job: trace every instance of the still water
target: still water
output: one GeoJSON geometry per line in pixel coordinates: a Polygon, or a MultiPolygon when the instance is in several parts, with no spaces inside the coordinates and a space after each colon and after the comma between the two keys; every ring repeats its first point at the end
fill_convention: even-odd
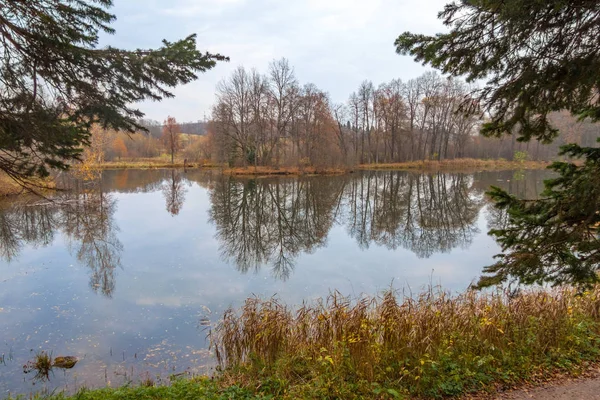
{"type": "Polygon", "coordinates": [[[206,333],[228,306],[239,307],[248,296],[275,296],[292,305],[323,296],[335,288],[345,295],[375,294],[391,286],[416,291],[429,284],[439,284],[451,291],[462,291],[480,275],[483,266],[491,264],[499,248],[486,231],[503,222],[503,216],[490,207],[484,193],[493,184],[523,197],[534,198],[540,191],[548,171],[518,171],[424,174],[391,171],[358,173],[333,177],[237,179],[206,171],[120,170],[104,172],[99,183],[74,183],[75,190],[56,194],[54,201],[22,198],[0,204],[0,396],[38,391],[65,390],[71,392],[83,386],[117,385],[149,378],[166,380],[170,374],[209,373],[213,362],[207,347],[206,333]],[[79,361],[72,370],[54,369],[45,381],[23,372],[23,366],[41,350],[56,356],[77,356],[79,361]]]}

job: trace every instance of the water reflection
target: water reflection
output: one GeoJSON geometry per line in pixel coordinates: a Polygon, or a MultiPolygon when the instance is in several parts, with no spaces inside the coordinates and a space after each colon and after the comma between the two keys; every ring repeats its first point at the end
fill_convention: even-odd
{"type": "Polygon", "coordinates": [[[166,210],[173,216],[178,215],[182,207],[185,200],[186,189],[184,185],[184,179],[181,173],[172,169],[171,171],[170,177],[163,183],[162,188],[163,195],[166,203],[166,210]]]}
{"type": "Polygon", "coordinates": [[[72,370],[54,370],[44,388],[75,391],[81,384],[90,387],[124,383],[147,376],[206,372],[211,364],[204,331],[231,305],[239,307],[249,295],[270,296],[275,293],[289,305],[326,295],[333,287],[345,294],[375,293],[394,281],[399,286],[417,288],[434,280],[450,290],[463,290],[480,275],[481,267],[490,263],[498,248],[484,232],[505,222],[505,216],[486,206],[484,191],[495,184],[523,197],[535,197],[546,175],[543,171],[470,173],[422,174],[389,171],[360,173],[333,177],[239,179],[203,171],[145,170],[103,171],[102,181],[94,184],[75,182],[72,191],[58,193],[52,201],[26,200],[0,205],[0,338],[0,396],[39,388],[43,383],[31,386],[32,373],[24,377],[22,368],[41,350],[56,356],[75,356],[80,360],[72,370]],[[98,295],[90,295],[88,284],[98,295]]]}
{"type": "Polygon", "coordinates": [[[223,257],[236,264],[241,273],[256,269],[268,264],[277,278],[286,279],[294,267],[294,260],[301,253],[309,253],[326,244],[328,234],[334,223],[342,224],[361,249],[368,249],[372,243],[391,249],[406,248],[423,258],[458,247],[468,246],[478,229],[475,222],[483,203],[482,191],[474,189],[472,176],[464,174],[425,175],[389,172],[330,178],[318,177],[291,179],[262,179],[241,181],[227,176],[219,179],[211,191],[211,221],[215,223],[223,257]]]}
{"type": "Polygon", "coordinates": [[[345,220],[350,235],[355,238],[361,248],[368,248],[371,242],[392,249],[402,247],[410,250],[422,259],[438,252],[446,252],[454,248],[467,246],[478,229],[475,225],[476,218],[483,204],[482,193],[472,187],[473,180],[472,176],[463,174],[442,174],[434,175],[402,174],[392,172],[383,174],[372,173],[350,182],[346,199],[347,203],[345,220]]]}
{"type": "Polygon", "coordinates": [[[118,237],[119,229],[113,218],[117,203],[113,195],[98,189],[82,191],[70,191],[62,192],[51,201],[26,201],[13,206],[0,209],[0,255],[8,262],[13,261],[18,255],[22,247],[27,244],[37,247],[47,246],[53,242],[57,231],[62,231],[70,252],[75,255],[78,261],[90,269],[90,286],[94,292],[99,292],[110,298],[115,288],[115,271],[121,264],[120,258],[123,247],[118,237]]]}
{"type": "Polygon", "coordinates": [[[235,263],[241,272],[258,269],[264,265],[269,265],[272,269],[274,276],[286,280],[294,267],[294,260],[300,252],[308,253],[325,244],[328,233],[335,218],[335,211],[341,200],[346,180],[329,179],[244,180],[240,181],[223,175],[215,184],[210,192],[211,204],[210,215],[211,221],[215,223],[222,256],[226,259],[235,263]]]}
{"type": "MultiPolygon", "coordinates": [[[[276,278],[286,280],[292,272],[299,255],[313,253],[316,249],[326,246],[329,233],[334,226],[341,225],[364,251],[374,244],[392,250],[404,248],[422,258],[469,246],[478,231],[477,218],[485,202],[484,192],[492,184],[501,184],[519,195],[537,194],[541,180],[534,171],[526,174],[513,172],[485,174],[476,179],[472,173],[419,174],[393,171],[364,173],[332,177],[319,177],[244,179],[196,171],[185,174],[177,170],[147,171],[124,170],[105,172],[102,183],[91,188],[75,184],[76,190],[62,192],[51,201],[28,203],[6,206],[0,210],[0,256],[8,262],[13,261],[25,243],[35,247],[47,246],[53,242],[57,229],[64,233],[70,250],[90,271],[90,287],[110,298],[115,288],[115,270],[120,267],[123,248],[118,236],[119,229],[113,218],[118,203],[113,192],[150,192],[160,190],[164,198],[166,211],[174,217],[181,212],[187,193],[186,185],[195,182],[208,189],[210,198],[209,221],[215,225],[222,259],[244,273],[268,267],[276,278]]],[[[491,207],[487,214],[489,230],[505,222],[505,216],[491,207]]]]}

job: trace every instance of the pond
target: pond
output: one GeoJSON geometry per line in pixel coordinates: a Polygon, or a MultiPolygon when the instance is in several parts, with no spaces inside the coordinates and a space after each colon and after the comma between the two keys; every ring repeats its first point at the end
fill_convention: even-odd
{"type": "Polygon", "coordinates": [[[98,184],[73,182],[74,190],[55,194],[53,201],[21,198],[0,204],[0,399],[10,394],[58,390],[72,392],[81,387],[112,386],[146,379],[165,380],[171,375],[209,373],[214,363],[208,350],[207,333],[228,306],[239,307],[248,296],[276,297],[292,305],[327,295],[334,289],[345,295],[377,294],[390,287],[417,292],[430,283],[458,293],[480,277],[482,267],[491,264],[500,247],[486,233],[505,218],[491,207],[484,194],[490,185],[500,186],[522,197],[534,198],[542,188],[549,171],[515,171],[425,174],[393,171],[366,172],[330,177],[315,177],[239,179],[209,171],[141,170],[104,171],[98,184]],[[24,372],[24,365],[42,351],[56,356],[75,356],[80,361],[71,369],[53,368],[46,380],[24,372]]]}

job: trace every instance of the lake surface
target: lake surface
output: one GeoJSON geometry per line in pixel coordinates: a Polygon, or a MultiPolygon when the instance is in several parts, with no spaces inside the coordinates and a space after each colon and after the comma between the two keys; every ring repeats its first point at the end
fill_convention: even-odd
{"type": "Polygon", "coordinates": [[[170,374],[210,372],[213,361],[207,348],[206,330],[215,324],[226,308],[240,306],[248,296],[277,297],[291,305],[324,296],[335,289],[346,295],[376,294],[389,287],[416,290],[433,283],[457,293],[479,278],[482,267],[491,264],[500,247],[487,234],[489,229],[502,223],[503,216],[490,207],[483,193],[494,184],[522,197],[534,198],[540,191],[549,171],[517,171],[423,174],[393,171],[367,172],[331,177],[236,179],[208,171],[120,170],[104,171],[98,184],[74,182],[75,190],[57,194],[54,202],[26,199],[0,203],[0,396],[56,389],[71,392],[83,386],[117,385],[149,378],[166,380],[170,374]],[[41,350],[56,356],[76,356],[80,360],[72,370],[54,369],[45,381],[23,372],[23,366],[41,350]]]}

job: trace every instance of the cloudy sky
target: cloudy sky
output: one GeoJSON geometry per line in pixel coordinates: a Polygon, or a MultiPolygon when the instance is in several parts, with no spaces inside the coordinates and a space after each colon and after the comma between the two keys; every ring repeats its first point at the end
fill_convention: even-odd
{"type": "Polygon", "coordinates": [[[396,78],[407,80],[421,74],[427,69],[408,57],[395,54],[394,41],[401,32],[408,31],[431,34],[444,31],[444,27],[437,18],[437,14],[449,0],[177,0],[114,0],[112,11],[117,17],[115,35],[103,38],[102,45],[111,45],[129,49],[157,47],[163,38],[173,42],[192,33],[198,34],[198,48],[230,56],[230,63],[220,63],[212,70],[200,76],[196,82],[175,89],[176,98],[157,103],[141,103],[140,107],[150,119],[163,120],[170,114],[180,121],[194,121],[210,115],[216,83],[230,75],[233,69],[240,65],[266,72],[270,61],[284,57],[288,59],[301,83],[314,83],[322,90],[327,91],[334,102],[344,102],[363,80],[367,79],[376,84],[396,78]]]}

